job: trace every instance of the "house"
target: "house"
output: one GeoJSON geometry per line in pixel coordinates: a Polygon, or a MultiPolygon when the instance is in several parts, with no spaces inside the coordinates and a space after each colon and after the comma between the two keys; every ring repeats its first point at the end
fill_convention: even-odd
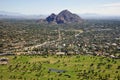
{"type": "Polygon", "coordinates": [[[65,52],[58,52],[55,54],[60,55],[65,55],[65,52]]]}
{"type": "Polygon", "coordinates": [[[74,55],[76,53],[73,51],[68,51],[67,55],[74,55]]]}
{"type": "Polygon", "coordinates": [[[110,53],[104,53],[104,56],[110,56],[110,53]]]}
{"type": "Polygon", "coordinates": [[[1,58],[0,59],[0,64],[7,64],[8,62],[8,58],[3,58],[5,57],[1,58]]]}
{"type": "Polygon", "coordinates": [[[114,55],[110,55],[111,58],[115,58],[115,56],[114,55]]]}
{"type": "Polygon", "coordinates": [[[112,46],[117,46],[117,44],[116,43],[112,43],[112,46]]]}

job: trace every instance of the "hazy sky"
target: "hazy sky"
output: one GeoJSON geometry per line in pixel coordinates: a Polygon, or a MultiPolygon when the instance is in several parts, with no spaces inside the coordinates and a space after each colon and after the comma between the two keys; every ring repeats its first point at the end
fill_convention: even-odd
{"type": "Polygon", "coordinates": [[[73,12],[78,14],[89,13],[95,13],[99,14],[112,15],[120,15],[120,0],[0,0],[0,11],[16,12],[26,14],[49,14],[53,13],[53,12],[57,14],[58,13],[62,10],[67,9],[73,12]]]}

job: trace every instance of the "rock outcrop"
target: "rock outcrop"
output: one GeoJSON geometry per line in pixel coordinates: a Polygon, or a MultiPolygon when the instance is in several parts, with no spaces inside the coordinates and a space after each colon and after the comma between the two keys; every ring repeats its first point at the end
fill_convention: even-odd
{"type": "Polygon", "coordinates": [[[67,10],[64,10],[57,15],[54,14],[54,13],[47,17],[46,20],[48,23],[55,23],[59,24],[68,23],[77,23],[75,22],[80,23],[83,21],[78,15],[74,14],[67,10]]]}

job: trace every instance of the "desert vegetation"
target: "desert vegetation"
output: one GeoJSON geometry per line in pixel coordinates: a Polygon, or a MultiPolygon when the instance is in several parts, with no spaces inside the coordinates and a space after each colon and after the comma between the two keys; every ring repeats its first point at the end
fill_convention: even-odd
{"type": "Polygon", "coordinates": [[[3,80],[9,80],[7,79],[14,80],[19,80],[17,79],[24,80],[38,80],[42,79],[47,80],[72,80],[70,79],[79,80],[115,80],[119,80],[120,78],[120,60],[118,59],[107,58],[98,56],[85,55],[67,56],[49,55],[45,55],[41,56],[37,55],[22,55],[18,56],[10,56],[6,57],[9,58],[9,63],[6,65],[0,65],[0,73],[3,73],[1,74],[0,75],[0,79],[3,80]],[[53,70],[50,70],[51,69],[53,70]]]}

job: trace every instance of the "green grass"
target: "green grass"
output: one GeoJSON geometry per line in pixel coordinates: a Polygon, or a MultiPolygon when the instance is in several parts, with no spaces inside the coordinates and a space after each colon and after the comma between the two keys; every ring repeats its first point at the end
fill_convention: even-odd
{"type": "Polygon", "coordinates": [[[34,56],[36,55],[32,56],[23,55],[19,56],[4,56],[8,58],[9,58],[9,63],[6,65],[0,65],[0,80],[19,80],[17,79],[24,80],[73,80],[71,79],[78,80],[119,80],[120,78],[120,59],[116,59],[106,58],[98,56],[85,55],[67,56],[55,56],[57,55],[51,56],[34,56]],[[64,73],[50,72],[49,69],[50,68],[61,70],[65,70],[66,72],[64,73]]]}

